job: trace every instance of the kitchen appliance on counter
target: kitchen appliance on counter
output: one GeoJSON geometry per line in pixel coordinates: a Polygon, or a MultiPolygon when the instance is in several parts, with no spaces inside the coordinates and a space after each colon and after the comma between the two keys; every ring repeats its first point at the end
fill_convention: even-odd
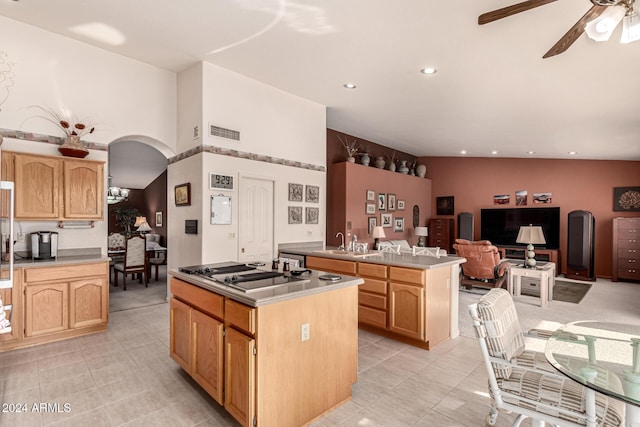
{"type": "Polygon", "coordinates": [[[32,258],[35,260],[39,260],[55,258],[57,257],[58,245],[58,233],[49,231],[39,231],[31,234],[31,242],[32,258]]]}
{"type": "Polygon", "coordinates": [[[261,269],[258,269],[258,264],[247,264],[232,262],[210,264],[184,267],[179,268],[180,272],[196,275],[231,287],[246,292],[250,292],[254,290],[262,289],[305,280],[297,277],[292,277],[281,272],[261,269]]]}

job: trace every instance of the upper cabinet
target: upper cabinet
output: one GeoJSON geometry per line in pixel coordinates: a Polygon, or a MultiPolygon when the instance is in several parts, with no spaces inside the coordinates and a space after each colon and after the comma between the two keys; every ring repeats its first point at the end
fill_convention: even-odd
{"type": "Polygon", "coordinates": [[[2,179],[15,182],[15,219],[23,220],[103,220],[104,162],[86,160],[71,158],[55,157],[20,153],[2,152],[2,179]]]}

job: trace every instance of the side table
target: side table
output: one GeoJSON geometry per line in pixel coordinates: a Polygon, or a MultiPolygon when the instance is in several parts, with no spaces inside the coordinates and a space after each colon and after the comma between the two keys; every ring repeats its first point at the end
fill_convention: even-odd
{"type": "Polygon", "coordinates": [[[540,280],[540,305],[542,308],[546,308],[547,302],[552,300],[553,296],[553,288],[555,280],[555,263],[552,262],[540,263],[534,268],[528,268],[518,265],[511,265],[509,268],[509,273],[508,290],[513,296],[521,296],[521,281],[522,277],[532,277],[540,280]]]}

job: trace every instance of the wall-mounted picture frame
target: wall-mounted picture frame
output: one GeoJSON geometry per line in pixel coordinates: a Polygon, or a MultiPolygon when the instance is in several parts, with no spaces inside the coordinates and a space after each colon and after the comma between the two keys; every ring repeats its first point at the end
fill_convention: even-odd
{"type": "Polygon", "coordinates": [[[375,201],[375,191],[373,190],[367,190],[366,193],[366,200],[369,201],[375,201]]]}
{"type": "Polygon", "coordinates": [[[377,203],[378,207],[377,205],[379,211],[386,211],[387,207],[386,193],[378,193],[377,203]]]}
{"type": "Polygon", "coordinates": [[[389,193],[387,196],[387,210],[390,211],[395,211],[396,209],[396,195],[394,194],[389,193]]]}
{"type": "Polygon", "coordinates": [[[191,205],[191,188],[190,183],[183,183],[185,184],[176,185],[174,188],[175,206],[187,206],[191,205]]]}
{"type": "Polygon", "coordinates": [[[527,198],[528,193],[527,190],[520,190],[515,192],[515,202],[516,206],[526,206],[528,197],[527,198]]]}
{"type": "Polygon", "coordinates": [[[365,206],[365,213],[369,215],[372,215],[376,213],[376,207],[375,203],[366,203],[365,206]]]}
{"type": "Polygon", "coordinates": [[[510,204],[510,195],[506,194],[504,195],[494,195],[493,197],[493,201],[494,205],[506,205],[510,204]]]}
{"type": "Polygon", "coordinates": [[[302,202],[303,200],[303,184],[289,183],[288,186],[288,199],[289,201],[298,202],[302,202]]]}
{"type": "Polygon", "coordinates": [[[640,211],[640,187],[618,187],[614,189],[614,204],[613,211],[635,212],[640,211]]]}
{"type": "Polygon", "coordinates": [[[394,220],[394,232],[403,232],[404,230],[404,217],[396,217],[394,220]]]}
{"type": "Polygon", "coordinates": [[[163,213],[161,212],[156,212],[155,215],[155,227],[158,228],[162,227],[163,225],[163,213]]]}
{"type": "Polygon", "coordinates": [[[454,215],[454,196],[444,196],[442,197],[437,197],[436,200],[437,215],[454,215]]]}
{"type": "Polygon", "coordinates": [[[298,206],[289,206],[288,209],[288,224],[302,224],[302,207],[298,206]]]}
{"type": "Polygon", "coordinates": [[[552,193],[550,192],[547,192],[543,193],[533,193],[532,198],[534,204],[548,204],[552,202],[552,193]]]}
{"type": "Polygon", "coordinates": [[[381,226],[387,228],[392,227],[392,214],[388,214],[384,213],[386,214],[381,214],[381,226]]]}
{"type": "Polygon", "coordinates": [[[308,224],[318,224],[319,222],[319,208],[313,207],[306,207],[305,210],[305,223],[308,224]]]}
{"type": "Polygon", "coordinates": [[[368,234],[371,235],[373,234],[373,230],[377,225],[377,217],[369,217],[368,220],[368,234]]]}
{"type": "Polygon", "coordinates": [[[397,200],[397,210],[404,210],[405,208],[405,201],[403,200],[397,200]]]}
{"type": "Polygon", "coordinates": [[[305,188],[305,201],[309,203],[319,203],[319,195],[320,187],[318,186],[310,185],[306,185],[305,188]]]}

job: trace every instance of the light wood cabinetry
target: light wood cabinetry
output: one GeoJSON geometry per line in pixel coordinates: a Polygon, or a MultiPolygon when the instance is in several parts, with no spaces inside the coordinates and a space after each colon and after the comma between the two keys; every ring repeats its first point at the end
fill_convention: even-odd
{"type": "Polygon", "coordinates": [[[635,281],[640,281],[640,217],[621,217],[613,219],[613,246],[612,281],[626,280],[635,281]]]}
{"type": "Polygon", "coordinates": [[[388,293],[387,288],[387,273],[388,267],[383,265],[366,263],[358,263],[358,275],[364,279],[365,283],[359,286],[359,295],[358,299],[359,303],[359,323],[367,324],[385,329],[387,328],[387,297],[388,293]]]}
{"type": "Polygon", "coordinates": [[[357,378],[357,287],[350,287],[257,307],[252,307],[173,277],[171,281],[170,356],[189,374],[243,426],[294,426],[305,425],[350,397],[352,385],[357,378]],[[301,341],[300,331],[302,323],[309,323],[311,334],[307,341],[301,341]],[[303,398],[305,405],[291,405],[303,398]]]}
{"type": "Polygon", "coordinates": [[[389,330],[393,332],[419,340],[426,341],[425,332],[425,270],[421,270],[396,267],[390,267],[389,298],[389,330]]]}
{"type": "Polygon", "coordinates": [[[306,266],[310,269],[324,271],[341,274],[345,274],[353,276],[356,276],[357,272],[357,264],[352,261],[339,260],[321,257],[307,256],[306,261],[306,266]]]}
{"type": "Polygon", "coordinates": [[[68,326],[69,296],[68,283],[48,283],[50,284],[32,285],[27,284],[25,288],[25,336],[29,337],[67,330],[68,326]]]}
{"type": "Polygon", "coordinates": [[[79,220],[83,219],[94,220],[103,219],[104,193],[104,162],[29,154],[25,153],[2,152],[2,179],[15,181],[15,219],[20,220],[79,220]]]}
{"type": "Polygon", "coordinates": [[[108,283],[106,277],[93,277],[88,279],[69,281],[69,302],[70,306],[69,315],[69,327],[74,329],[108,322],[108,317],[108,283]]]}
{"type": "MultiPolygon", "coordinates": [[[[9,345],[13,345],[21,339],[23,334],[22,329],[22,296],[20,290],[22,289],[21,280],[22,269],[15,269],[14,271],[13,288],[0,289],[0,295],[4,306],[12,305],[11,322],[12,331],[8,333],[0,334],[0,351],[2,351],[3,347],[9,345]]],[[[8,270],[3,270],[0,274],[3,278],[8,278],[8,270]]]]}

